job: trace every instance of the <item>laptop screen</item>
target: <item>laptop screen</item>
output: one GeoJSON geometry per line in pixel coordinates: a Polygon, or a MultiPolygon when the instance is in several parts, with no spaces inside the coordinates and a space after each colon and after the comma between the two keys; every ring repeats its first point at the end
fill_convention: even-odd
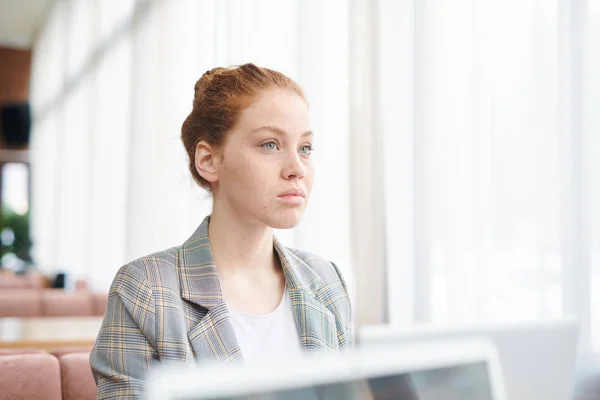
{"type": "MultiPolygon", "coordinates": [[[[492,391],[486,362],[478,362],[469,364],[423,370],[397,375],[392,375],[352,381],[338,382],[317,386],[262,393],[256,393],[233,397],[219,397],[220,400],[336,400],[360,400],[364,399],[385,400],[495,400],[492,396],[492,391]]],[[[192,399],[195,397],[185,397],[185,399],[192,399]]]]}

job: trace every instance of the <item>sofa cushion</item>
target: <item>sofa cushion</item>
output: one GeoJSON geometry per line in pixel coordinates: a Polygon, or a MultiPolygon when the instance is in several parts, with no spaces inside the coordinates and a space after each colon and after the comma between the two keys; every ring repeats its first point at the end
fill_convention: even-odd
{"type": "Polygon", "coordinates": [[[9,289],[5,290],[0,290],[0,317],[37,317],[42,315],[42,307],[40,291],[35,289],[9,289]]]}
{"type": "Polygon", "coordinates": [[[79,399],[84,400],[90,399],[91,400],[96,399],[97,387],[93,377],[89,361],[90,354],[89,351],[85,353],[71,353],[65,354],[59,357],[61,372],[63,400],[70,400],[79,399]]]}
{"type": "Polygon", "coordinates": [[[83,291],[70,292],[60,289],[47,289],[42,291],[43,316],[61,317],[68,316],[92,316],[92,300],[89,292],[83,291]]]}
{"type": "Polygon", "coordinates": [[[38,354],[29,354],[9,355],[0,357],[0,400],[34,400],[38,399],[59,400],[62,398],[60,365],[57,358],[47,353],[42,353],[38,354]]]}

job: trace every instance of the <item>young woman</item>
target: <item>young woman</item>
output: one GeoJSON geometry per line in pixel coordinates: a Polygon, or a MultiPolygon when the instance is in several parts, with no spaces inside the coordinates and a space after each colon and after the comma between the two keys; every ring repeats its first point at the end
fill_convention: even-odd
{"type": "Polygon", "coordinates": [[[110,289],[108,308],[90,359],[100,398],[136,396],[142,393],[144,376],[153,362],[252,362],[263,357],[294,355],[303,352],[333,352],[347,349],[352,343],[351,307],[346,286],[336,266],[320,256],[284,247],[273,235],[272,228],[291,229],[299,223],[309,199],[314,173],[311,158],[313,135],[311,131],[308,104],[298,84],[279,72],[249,64],[233,68],[216,68],[205,73],[196,84],[192,111],[183,124],[181,137],[189,158],[189,169],[196,182],[213,194],[213,213],[207,216],[191,237],[182,245],[135,260],[119,270],[110,289]]]}

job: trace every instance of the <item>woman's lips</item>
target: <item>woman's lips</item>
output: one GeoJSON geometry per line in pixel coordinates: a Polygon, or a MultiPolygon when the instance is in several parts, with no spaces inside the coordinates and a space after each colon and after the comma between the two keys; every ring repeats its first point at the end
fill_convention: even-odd
{"type": "Polygon", "coordinates": [[[298,195],[281,195],[283,196],[278,196],[278,199],[289,204],[298,205],[303,204],[305,200],[304,196],[298,195]]]}

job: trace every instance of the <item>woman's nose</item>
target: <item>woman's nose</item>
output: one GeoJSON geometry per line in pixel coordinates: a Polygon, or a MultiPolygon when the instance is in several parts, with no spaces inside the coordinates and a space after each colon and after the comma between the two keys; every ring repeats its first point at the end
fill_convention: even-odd
{"type": "Polygon", "coordinates": [[[292,154],[286,157],[286,162],[285,166],[282,171],[282,177],[285,179],[302,179],[305,174],[305,167],[300,157],[297,153],[292,154]]]}

